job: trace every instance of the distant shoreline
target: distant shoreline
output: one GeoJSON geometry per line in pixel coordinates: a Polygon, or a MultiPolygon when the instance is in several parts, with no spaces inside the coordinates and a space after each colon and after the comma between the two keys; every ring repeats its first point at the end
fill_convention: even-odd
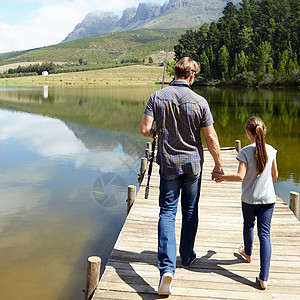
{"type": "MultiPolygon", "coordinates": [[[[155,65],[151,66],[141,65],[134,65],[132,66],[128,66],[109,69],[98,70],[78,72],[54,74],[51,74],[47,76],[32,76],[26,77],[4,78],[0,78],[0,85],[51,85],[95,85],[118,84],[157,84],[161,83],[163,74],[163,67],[155,65]]],[[[169,82],[173,79],[166,73],[165,82],[169,82]]]]}
{"type": "MultiPolygon", "coordinates": [[[[156,65],[132,65],[130,66],[124,66],[113,68],[88,71],[72,72],[67,73],[51,74],[46,76],[40,75],[24,77],[0,78],[0,86],[7,85],[86,85],[150,85],[154,84],[161,85],[164,67],[156,65]]],[[[208,84],[200,84],[195,82],[194,86],[207,86],[230,87],[246,88],[246,86],[235,85],[230,83],[208,84]]],[[[256,88],[287,88],[291,86],[273,86],[252,86],[256,88]]],[[[165,77],[165,84],[167,85],[173,80],[173,76],[169,76],[166,72],[165,77]]]]}

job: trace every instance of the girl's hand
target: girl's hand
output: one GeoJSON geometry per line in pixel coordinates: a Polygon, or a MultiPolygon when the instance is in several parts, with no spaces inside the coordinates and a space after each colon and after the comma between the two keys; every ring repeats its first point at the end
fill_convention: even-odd
{"type": "Polygon", "coordinates": [[[213,180],[218,183],[222,182],[223,180],[219,177],[223,175],[224,174],[217,172],[212,172],[212,180],[213,180]]]}
{"type": "Polygon", "coordinates": [[[211,175],[212,173],[212,177],[211,179],[218,183],[222,181],[224,181],[220,179],[218,175],[217,177],[218,173],[220,176],[220,174],[224,174],[223,168],[220,166],[215,165],[214,170],[213,168],[211,175]]]}

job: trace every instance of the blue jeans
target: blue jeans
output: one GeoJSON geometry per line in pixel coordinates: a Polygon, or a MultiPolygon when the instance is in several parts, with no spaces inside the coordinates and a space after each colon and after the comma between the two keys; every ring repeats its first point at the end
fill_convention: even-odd
{"type": "Polygon", "coordinates": [[[179,249],[182,265],[188,265],[191,260],[195,258],[195,252],[193,251],[195,238],[198,225],[198,205],[200,193],[202,171],[200,174],[194,175],[182,174],[184,175],[167,175],[160,173],[160,191],[159,202],[160,210],[158,228],[158,267],[162,276],[167,271],[173,273],[174,275],[176,266],[176,256],[177,250],[175,232],[175,221],[179,196],[181,190],[182,223],[180,245],[179,249]]]}
{"type": "Polygon", "coordinates": [[[243,235],[244,237],[244,248],[247,255],[251,256],[254,236],[255,217],[257,217],[257,231],[260,243],[260,271],[259,278],[264,281],[268,280],[269,271],[271,255],[270,229],[272,216],[275,203],[270,204],[254,205],[249,204],[242,202],[242,209],[244,221],[243,235]]]}

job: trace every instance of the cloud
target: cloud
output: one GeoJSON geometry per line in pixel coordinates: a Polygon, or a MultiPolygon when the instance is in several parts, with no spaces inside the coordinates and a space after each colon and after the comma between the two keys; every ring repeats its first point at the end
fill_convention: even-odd
{"type": "MultiPolygon", "coordinates": [[[[82,1],[80,2],[85,2],[85,6],[91,11],[93,10],[110,11],[116,12],[121,11],[129,7],[137,7],[140,2],[147,2],[143,0],[119,0],[107,1],[89,0],[85,0],[87,1],[82,1]]],[[[154,2],[160,2],[155,0],[154,0],[154,2]]]]}
{"type": "Polygon", "coordinates": [[[73,133],[67,128],[65,124],[58,119],[54,119],[37,115],[29,115],[25,113],[13,113],[6,111],[0,111],[0,123],[1,127],[0,132],[0,142],[9,138],[15,138],[22,139],[27,146],[40,155],[44,157],[49,157],[58,158],[66,156],[71,157],[84,153],[88,151],[84,146],[83,143],[76,139],[73,133]]]}
{"type": "Polygon", "coordinates": [[[0,52],[3,52],[15,50],[23,50],[56,44],[63,40],[68,33],[73,30],[74,26],[83,18],[87,11],[81,10],[77,7],[73,7],[72,5],[48,5],[50,6],[45,6],[33,11],[23,19],[13,25],[9,25],[4,23],[0,23],[0,52]]]}
{"type": "MultiPolygon", "coordinates": [[[[1,216],[7,215],[8,218],[13,211],[14,214],[21,213],[23,214],[30,211],[41,203],[50,199],[50,191],[39,189],[39,186],[52,178],[52,166],[50,163],[46,164],[38,164],[34,165],[30,163],[25,163],[14,167],[4,173],[0,174],[0,179],[2,187],[1,194],[1,201],[0,212],[1,216]],[[26,176],[24,176],[24,170],[26,170],[26,176]]],[[[4,229],[7,220],[3,219],[4,223],[0,221],[0,234],[4,229]]]]}
{"type": "Polygon", "coordinates": [[[70,129],[61,120],[37,115],[32,115],[27,113],[4,111],[0,111],[0,143],[11,138],[21,140],[23,145],[32,152],[44,157],[51,159],[65,160],[73,163],[76,168],[87,166],[91,168],[105,172],[117,170],[121,171],[123,169],[128,170],[127,164],[132,167],[136,162],[138,158],[134,156],[130,156],[122,152],[120,147],[119,152],[114,151],[114,149],[108,149],[106,145],[103,145],[104,148],[99,152],[94,152],[87,148],[82,141],[78,139],[70,129]]]}
{"type": "MultiPolygon", "coordinates": [[[[24,15],[13,18],[13,13],[11,17],[11,22],[0,21],[0,53],[20,50],[24,50],[56,44],[60,42],[73,30],[76,25],[82,21],[85,15],[89,12],[97,10],[114,12],[121,14],[123,10],[129,7],[137,7],[142,0],[115,0],[111,1],[97,0],[84,0],[66,1],[48,0],[44,1],[37,0],[30,1],[32,7],[32,2],[36,2],[36,8],[29,12],[24,10],[24,15]]],[[[22,11],[22,5],[26,5],[26,1],[20,2],[14,0],[14,10],[22,11]]],[[[160,3],[165,2],[162,0],[154,1],[160,3]]],[[[5,10],[1,13],[5,16],[5,10]]],[[[6,5],[5,9],[10,9],[6,5]]]]}

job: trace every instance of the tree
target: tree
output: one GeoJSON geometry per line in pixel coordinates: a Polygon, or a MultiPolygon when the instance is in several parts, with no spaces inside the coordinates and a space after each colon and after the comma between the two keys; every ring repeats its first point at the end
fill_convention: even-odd
{"type": "Polygon", "coordinates": [[[282,77],[288,75],[292,75],[296,69],[298,65],[297,64],[297,60],[296,56],[293,52],[290,46],[289,49],[283,51],[279,56],[279,60],[277,68],[275,74],[276,72],[276,77],[282,77]]]}
{"type": "Polygon", "coordinates": [[[257,17],[257,26],[256,28],[259,33],[260,36],[262,41],[267,41],[271,42],[272,35],[274,23],[272,19],[275,13],[274,10],[274,0],[261,0],[258,7],[258,11],[259,13],[257,17]]]}
{"type": "Polygon", "coordinates": [[[228,70],[229,70],[228,66],[229,62],[229,53],[226,46],[225,45],[221,47],[218,54],[219,60],[218,59],[220,71],[221,73],[221,77],[222,81],[226,81],[228,74],[228,70]]]}
{"type": "Polygon", "coordinates": [[[238,33],[237,38],[237,51],[243,51],[248,54],[254,51],[254,44],[252,39],[254,34],[253,33],[253,28],[247,27],[245,27],[238,33]]]}
{"type": "Polygon", "coordinates": [[[236,19],[238,15],[238,11],[236,7],[232,2],[228,2],[228,3],[224,9],[223,12],[224,17],[220,18],[222,19],[223,18],[230,22],[230,20],[236,19]]]}
{"type": "Polygon", "coordinates": [[[210,63],[210,68],[211,74],[210,74],[212,78],[217,78],[217,64],[216,55],[215,55],[212,47],[210,47],[209,51],[208,56],[210,63]]]}
{"type": "Polygon", "coordinates": [[[242,0],[242,2],[240,4],[242,8],[240,11],[239,15],[239,19],[240,25],[242,28],[245,27],[252,27],[252,21],[250,8],[250,4],[248,0],[242,0]]]}
{"type": "Polygon", "coordinates": [[[169,75],[170,76],[174,76],[174,74],[176,62],[175,60],[171,60],[173,61],[169,61],[167,64],[166,71],[169,75]]]}
{"type": "Polygon", "coordinates": [[[87,60],[86,62],[83,58],[79,58],[78,62],[79,62],[80,65],[87,65],[87,60]]]}
{"type": "Polygon", "coordinates": [[[149,63],[153,63],[153,58],[151,57],[149,57],[149,63]]]}
{"type": "Polygon", "coordinates": [[[197,49],[204,46],[201,44],[199,44],[199,40],[203,32],[202,27],[205,25],[202,25],[199,29],[195,31],[191,30],[187,30],[185,34],[179,40],[179,44],[174,47],[175,53],[175,59],[178,60],[183,57],[187,56],[195,60],[197,60],[198,56],[197,53],[197,49]]]}
{"type": "Polygon", "coordinates": [[[273,60],[271,54],[272,50],[270,42],[266,41],[267,42],[263,42],[258,48],[257,66],[258,72],[267,73],[272,73],[273,71],[273,60]]]}
{"type": "Polygon", "coordinates": [[[218,46],[220,42],[220,32],[219,30],[216,22],[212,22],[209,27],[209,30],[207,34],[207,41],[209,48],[216,49],[217,49],[218,46]]]}
{"type": "Polygon", "coordinates": [[[221,31],[222,33],[223,43],[232,54],[234,50],[237,46],[237,42],[235,38],[240,30],[240,27],[238,18],[239,12],[235,6],[232,2],[228,2],[226,6],[223,11],[224,17],[221,17],[219,22],[221,31]]]}
{"type": "MultiPolygon", "coordinates": [[[[268,84],[275,80],[274,75],[279,76],[292,76],[300,63],[300,49],[299,45],[300,41],[300,24],[299,20],[300,10],[300,0],[240,0],[240,9],[238,9],[229,1],[224,9],[223,16],[217,22],[213,22],[209,25],[205,24],[196,30],[189,30],[179,39],[179,43],[175,47],[175,58],[178,59],[184,56],[189,56],[194,59],[200,61],[203,67],[202,74],[212,79],[220,79],[227,81],[232,81],[235,76],[239,74],[246,74],[252,70],[257,76],[258,82],[264,84],[268,84]],[[207,67],[207,58],[209,62],[209,70],[207,67]]],[[[288,82],[286,77],[284,82],[288,82]]]]}
{"type": "Polygon", "coordinates": [[[247,71],[247,67],[249,62],[249,59],[247,55],[244,54],[246,53],[242,50],[240,53],[236,53],[235,55],[234,66],[234,75],[246,72],[247,71]]]}
{"type": "Polygon", "coordinates": [[[200,56],[200,62],[201,72],[205,77],[209,77],[210,73],[210,63],[208,58],[204,50],[200,56]]]}

